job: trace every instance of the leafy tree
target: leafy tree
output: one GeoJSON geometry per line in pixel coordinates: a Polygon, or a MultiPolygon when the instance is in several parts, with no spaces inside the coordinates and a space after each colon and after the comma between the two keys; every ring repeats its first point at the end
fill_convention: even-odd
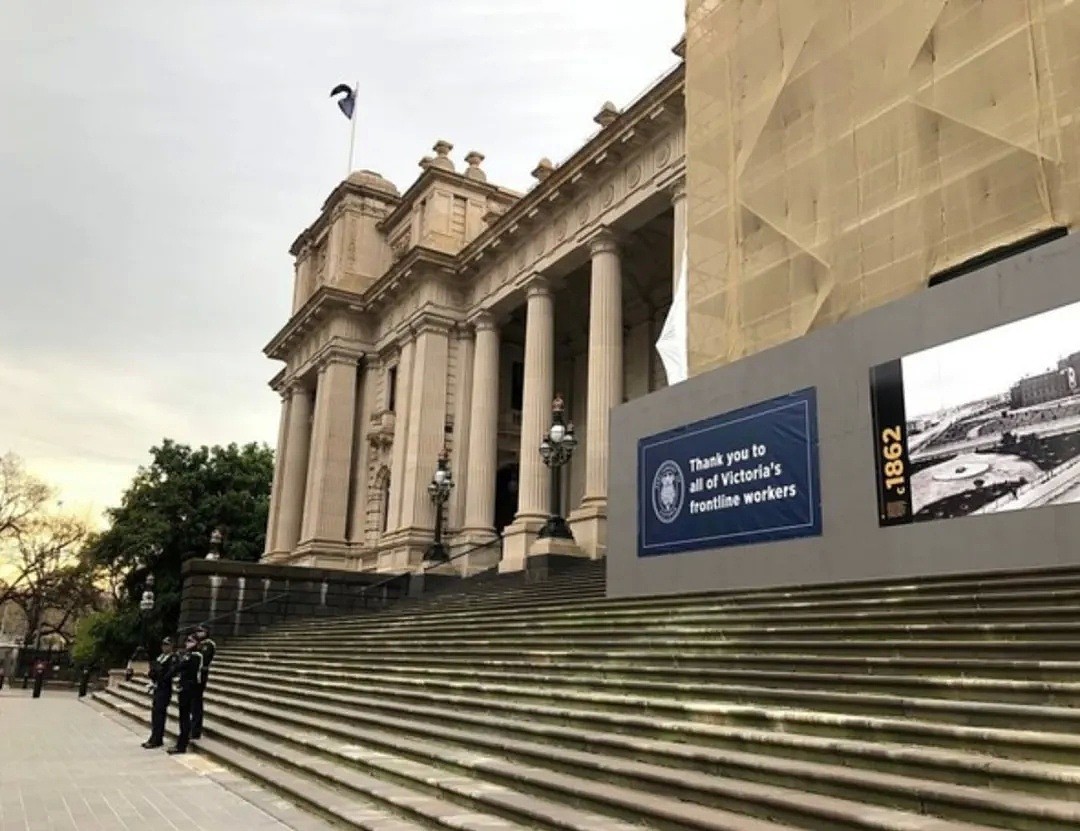
{"type": "Polygon", "coordinates": [[[167,439],[151,450],[151,464],[140,468],[117,508],[109,509],[110,528],[91,540],[87,553],[109,576],[117,602],[116,614],[109,619],[99,618],[87,624],[83,640],[101,637],[94,650],[82,644],[79,648],[114,657],[132,650],[141,640],[138,606],[147,574],[154,574],[155,609],[148,619],[150,646],[162,632],[175,632],[179,618],[182,561],[206,555],[211,532],[219,527],[224,535],[223,557],[256,562],[264,549],[273,467],[273,452],[266,445],[254,444],[192,448],[167,439]]]}

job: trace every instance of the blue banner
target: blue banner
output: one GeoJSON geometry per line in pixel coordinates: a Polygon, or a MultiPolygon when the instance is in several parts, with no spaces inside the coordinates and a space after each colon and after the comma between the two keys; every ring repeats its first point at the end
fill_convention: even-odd
{"type": "Polygon", "coordinates": [[[822,529],[819,482],[816,389],[807,389],[638,440],[638,556],[648,556],[821,535],[822,529]]]}

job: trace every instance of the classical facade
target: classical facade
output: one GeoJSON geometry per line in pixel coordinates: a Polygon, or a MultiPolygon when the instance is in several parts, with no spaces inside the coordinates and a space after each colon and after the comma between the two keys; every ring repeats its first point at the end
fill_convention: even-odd
{"type": "Polygon", "coordinates": [[[515,570],[547,542],[536,538],[551,506],[551,479],[539,453],[555,394],[562,395],[580,443],[560,482],[578,554],[598,558],[605,553],[608,477],[612,461],[607,438],[609,409],[667,383],[653,346],[671,302],[674,274],[685,236],[683,67],[681,63],[623,111],[607,103],[595,118],[600,130],[558,167],[543,159],[532,173],[538,183],[523,195],[487,182],[481,153],[470,152],[458,172],[448,142],[438,141],[416,181],[403,193],[377,173],[357,171],[331,193],[316,221],[294,242],[295,286],[292,316],[264,350],[285,366],[271,383],[282,403],[265,561],[393,572],[417,566],[432,538],[436,513],[427,489],[440,451],[447,448],[456,485],[446,507],[445,526],[451,553],[469,549],[463,568],[515,570]]]}

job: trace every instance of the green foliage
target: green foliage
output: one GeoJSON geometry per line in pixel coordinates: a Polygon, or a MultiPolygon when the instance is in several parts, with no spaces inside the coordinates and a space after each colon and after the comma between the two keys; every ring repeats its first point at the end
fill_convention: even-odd
{"type": "Polygon", "coordinates": [[[141,468],[125,493],[120,506],[109,510],[110,528],[92,539],[87,551],[93,559],[115,577],[118,619],[115,626],[87,630],[122,641],[129,655],[140,638],[138,605],[146,575],[154,574],[155,611],[149,616],[147,638],[152,646],[163,634],[176,632],[180,609],[181,567],[184,560],[206,555],[212,530],[219,527],[224,535],[223,558],[257,562],[264,548],[273,466],[273,451],[264,445],[252,444],[196,449],[167,440],[151,450],[151,465],[141,468]]]}
{"type": "Polygon", "coordinates": [[[131,606],[120,609],[112,609],[95,613],[82,619],[77,629],[71,652],[73,661],[82,667],[110,667],[123,665],[133,650],[132,644],[137,642],[141,633],[141,626],[136,609],[131,606]]]}

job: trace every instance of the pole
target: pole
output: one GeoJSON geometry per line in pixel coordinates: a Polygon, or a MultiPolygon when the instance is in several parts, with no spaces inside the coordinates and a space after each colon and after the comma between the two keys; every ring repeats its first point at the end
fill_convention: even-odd
{"type": "Polygon", "coordinates": [[[350,138],[348,162],[346,174],[346,178],[353,172],[353,160],[356,129],[357,113],[357,92],[360,84],[358,80],[353,88],[353,110],[350,119],[351,124],[350,129],[350,138]]]}

